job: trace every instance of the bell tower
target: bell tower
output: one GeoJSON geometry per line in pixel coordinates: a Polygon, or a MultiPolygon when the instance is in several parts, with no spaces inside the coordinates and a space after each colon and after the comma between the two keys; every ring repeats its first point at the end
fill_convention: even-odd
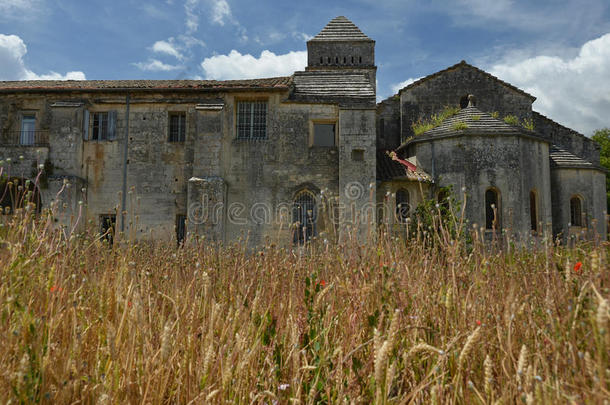
{"type": "Polygon", "coordinates": [[[366,74],[371,85],[375,88],[376,80],[375,51],[375,41],[366,36],[356,25],[344,16],[339,16],[330,21],[316,36],[307,42],[308,60],[306,71],[313,71],[317,70],[332,71],[338,70],[360,72],[366,74]]]}

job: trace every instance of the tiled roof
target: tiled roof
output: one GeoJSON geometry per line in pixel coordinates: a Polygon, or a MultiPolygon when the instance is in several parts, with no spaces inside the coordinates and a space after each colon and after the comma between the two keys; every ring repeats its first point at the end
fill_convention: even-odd
{"type": "Polygon", "coordinates": [[[594,164],[571,153],[563,149],[556,145],[552,145],[549,152],[550,160],[552,167],[561,167],[584,168],[597,168],[594,164]]]}
{"type": "Polygon", "coordinates": [[[364,34],[356,25],[344,16],[339,16],[330,21],[322,30],[319,34],[314,37],[311,41],[363,41],[361,40],[372,41],[369,37],[364,34]]]}
{"type": "Polygon", "coordinates": [[[361,73],[328,71],[312,71],[310,72],[296,72],[293,77],[294,88],[292,97],[295,99],[306,98],[325,98],[331,100],[336,100],[349,98],[356,101],[360,100],[375,103],[375,90],[369,81],[366,75],[361,73]]]}
{"type": "Polygon", "coordinates": [[[276,77],[274,78],[239,80],[227,80],[223,81],[211,80],[85,80],[81,81],[69,80],[64,81],[54,80],[12,81],[0,81],[0,91],[7,92],[11,91],[54,90],[121,90],[125,89],[144,90],[181,90],[185,89],[202,90],[232,90],[265,89],[288,89],[292,81],[292,77],[276,77]]]}
{"type": "Polygon", "coordinates": [[[526,96],[532,100],[532,102],[536,100],[536,97],[512,85],[485,71],[467,63],[466,61],[462,60],[462,61],[454,65],[442,70],[419,79],[412,83],[399,90],[398,94],[405,90],[415,87],[424,82],[431,79],[441,75],[449,71],[456,69],[460,67],[468,67],[473,69],[485,75],[503,85],[521,94],[526,96]]]}
{"type": "Polygon", "coordinates": [[[535,132],[526,130],[526,129],[510,125],[499,119],[494,118],[489,114],[485,113],[473,106],[470,106],[460,110],[457,114],[444,120],[439,126],[429,130],[418,136],[414,139],[431,137],[448,136],[457,134],[478,135],[526,135],[535,137],[539,136],[535,132]]]}
{"type": "Polygon", "coordinates": [[[403,179],[415,181],[432,182],[432,177],[423,171],[419,169],[415,172],[408,170],[401,164],[395,161],[388,155],[387,151],[377,150],[376,155],[376,172],[377,180],[382,181],[387,181],[395,179],[403,179]]]}

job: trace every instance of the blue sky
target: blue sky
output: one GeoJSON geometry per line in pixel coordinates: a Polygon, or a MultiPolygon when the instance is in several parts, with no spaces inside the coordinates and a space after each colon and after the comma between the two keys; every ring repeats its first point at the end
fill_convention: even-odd
{"type": "Polygon", "coordinates": [[[610,3],[606,0],[485,0],[423,1],[401,0],[303,1],[299,2],[236,0],[86,0],[0,0],[0,80],[49,79],[178,79],[225,79],[287,75],[303,68],[306,62],[306,40],[318,33],[329,20],[339,15],[348,17],[376,42],[376,60],[378,68],[378,98],[385,98],[410,81],[443,69],[463,59],[537,96],[534,109],[589,136],[595,128],[610,127],[610,3]]]}

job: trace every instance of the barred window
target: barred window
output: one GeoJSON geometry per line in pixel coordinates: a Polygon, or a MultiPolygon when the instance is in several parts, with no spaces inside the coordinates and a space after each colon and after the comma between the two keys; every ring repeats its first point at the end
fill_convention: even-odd
{"type": "Polygon", "coordinates": [[[267,103],[266,101],[241,101],[237,103],[237,139],[266,139],[267,135],[266,127],[267,103]]]}
{"type": "Polygon", "coordinates": [[[293,222],[296,224],[293,236],[293,244],[302,244],[310,240],[316,233],[317,206],[314,194],[307,190],[303,190],[296,195],[293,205],[293,222]]]}
{"type": "Polygon", "coordinates": [[[169,117],[169,142],[185,142],[186,126],[186,113],[171,113],[169,117]]]}
{"type": "Polygon", "coordinates": [[[93,140],[97,141],[108,140],[112,140],[116,139],[116,129],[117,111],[99,112],[92,113],[90,132],[89,129],[90,116],[89,111],[85,111],[84,122],[84,131],[83,136],[84,140],[93,140]]]}

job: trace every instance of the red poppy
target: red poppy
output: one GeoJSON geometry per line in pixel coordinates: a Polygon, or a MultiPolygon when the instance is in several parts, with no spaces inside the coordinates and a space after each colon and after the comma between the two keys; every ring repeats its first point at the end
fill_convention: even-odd
{"type": "Polygon", "coordinates": [[[481,321],[480,320],[476,320],[476,323],[479,327],[481,325],[481,321]]]}
{"type": "Polygon", "coordinates": [[[57,286],[58,285],[53,285],[50,289],[50,291],[51,293],[60,292],[62,291],[62,288],[57,286]]]}
{"type": "Polygon", "coordinates": [[[581,271],[582,263],[582,262],[578,261],[580,262],[575,263],[574,268],[574,272],[579,273],[581,271]]]}
{"type": "Polygon", "coordinates": [[[319,285],[323,287],[325,287],[326,283],[325,280],[320,280],[319,285]]]}

